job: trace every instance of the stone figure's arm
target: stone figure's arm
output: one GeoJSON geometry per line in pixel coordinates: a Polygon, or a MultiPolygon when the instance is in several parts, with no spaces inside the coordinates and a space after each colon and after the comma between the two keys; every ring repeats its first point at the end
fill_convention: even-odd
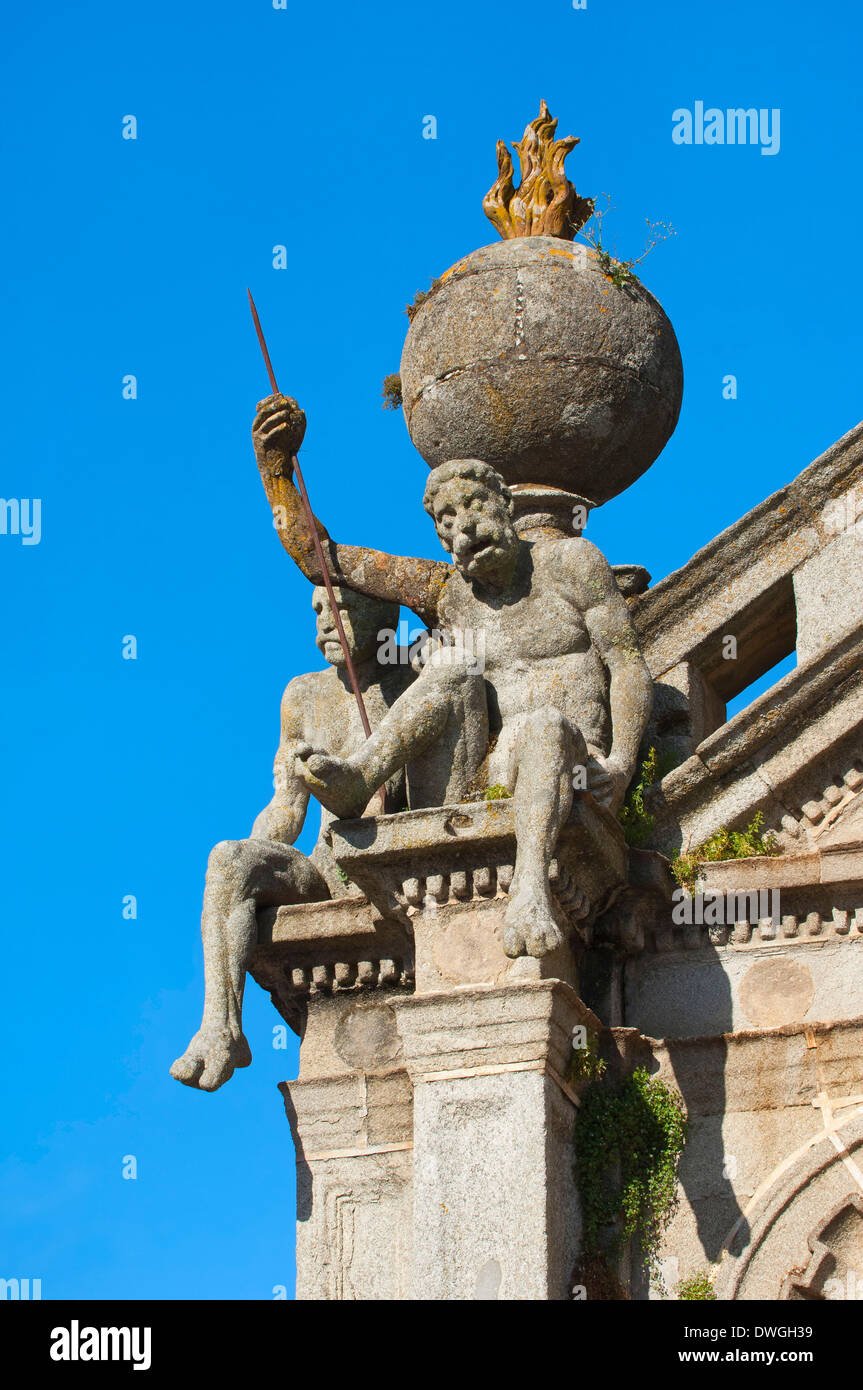
{"type": "MultiPolygon", "coordinates": [[[[293,481],[291,459],[299,450],[305,431],[305,416],[293,399],[281,396],[272,396],[259,403],[252,432],[256,458],[282,545],[306,577],[316,584],[323,582],[301,500],[293,481]]],[[[446,562],[394,556],[362,546],[351,546],[333,542],[321,522],[315,521],[334,581],[371,596],[408,606],[428,628],[437,626],[438,599],[451,570],[446,562]]]]}
{"type": "Polygon", "coordinates": [[[581,605],[590,637],[609,673],[612,744],[607,762],[620,777],[615,800],[621,799],[635,770],[640,742],[650,714],[653,695],[652,679],[639,647],[626,603],[617,586],[612,570],[602,554],[591,542],[582,539],[575,543],[579,546],[577,586],[581,605]]]}
{"type": "Polygon", "coordinates": [[[294,843],[302,830],[309,800],[309,789],[295,773],[295,749],[308,743],[303,724],[303,709],[310,705],[310,693],[306,687],[307,678],[299,677],[289,683],[282,697],[280,740],[274,763],[274,797],[260,813],[252,826],[251,838],[275,840],[290,845],[294,843]]]}

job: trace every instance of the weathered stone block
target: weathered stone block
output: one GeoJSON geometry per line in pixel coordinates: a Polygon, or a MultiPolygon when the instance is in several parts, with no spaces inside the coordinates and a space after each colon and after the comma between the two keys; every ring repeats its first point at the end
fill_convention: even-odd
{"type": "Polygon", "coordinates": [[[405,1060],[415,1086],[414,1143],[415,1297],[434,1300],[497,1298],[516,1301],[567,1299],[579,1248],[580,1222],[578,1196],[572,1172],[576,1093],[564,1079],[572,1052],[572,1029],[578,1022],[596,1024],[572,990],[557,981],[417,996],[398,1005],[405,1060]]]}
{"type": "Polygon", "coordinates": [[[405,415],[412,441],[430,466],[458,457],[490,460],[509,482],[544,484],[570,489],[598,503],[607,500],[635,480],[655,460],[675,427],[682,398],[682,365],[674,330],[657,301],[636,278],[619,290],[603,275],[594,252],[555,237],[533,236],[500,242],[475,251],[443,274],[415,314],[404,347],[400,367],[405,415]]]}

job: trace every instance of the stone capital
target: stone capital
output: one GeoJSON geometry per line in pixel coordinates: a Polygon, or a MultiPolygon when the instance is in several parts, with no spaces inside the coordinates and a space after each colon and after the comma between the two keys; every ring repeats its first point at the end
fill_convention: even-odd
{"type": "Polygon", "coordinates": [[[549,1075],[575,1105],[578,1095],[568,1082],[572,1052],[573,1028],[580,1023],[591,1030],[601,1031],[601,1024],[567,983],[553,979],[524,981],[500,986],[470,986],[446,992],[409,995],[399,999],[396,1010],[405,1066],[415,1087],[425,1081],[530,1070],[549,1075]]]}

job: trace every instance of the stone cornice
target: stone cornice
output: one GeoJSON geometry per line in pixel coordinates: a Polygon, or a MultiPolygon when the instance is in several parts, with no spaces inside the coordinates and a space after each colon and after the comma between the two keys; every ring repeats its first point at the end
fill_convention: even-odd
{"type": "Polygon", "coordinates": [[[824,544],[826,537],[822,514],[826,504],[863,479],[863,421],[847,433],[784,488],[778,490],[703,547],[682,567],[630,602],[630,612],[654,678],[708,647],[718,630],[729,632],[731,619],[792,574],[795,569],[824,544]]]}

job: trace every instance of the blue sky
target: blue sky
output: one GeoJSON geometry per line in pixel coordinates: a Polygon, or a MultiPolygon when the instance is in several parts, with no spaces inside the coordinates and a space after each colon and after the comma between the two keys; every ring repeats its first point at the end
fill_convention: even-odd
{"type": "Polygon", "coordinates": [[[613,562],[642,562],[657,580],[803,467],[860,419],[861,10],[848,3],[592,0],[578,12],[569,1],[297,6],[275,11],[270,1],[118,4],[20,6],[5,16],[0,161],[4,189],[0,496],[43,499],[40,544],[0,534],[2,625],[2,920],[9,998],[3,1013],[0,1276],[42,1278],[44,1297],[266,1298],[293,1281],[293,1153],[277,1083],[296,1074],[296,1048],[272,1049],[276,1013],[252,983],[245,1013],[255,1063],[214,1096],[178,1086],[167,1071],[198,1023],[202,994],[199,912],[206,853],[217,839],[244,836],[269,794],[281,689],[293,674],[318,667],[308,588],[283,553],[269,519],[248,436],[255,403],[268,389],[244,295],[253,286],[282,388],[299,397],[310,419],[303,462],[311,496],[336,537],[434,557],[441,552],[420,501],[426,471],[398,416],[380,409],[381,378],[398,367],[409,299],[461,255],[496,238],[480,204],[495,175],[495,139],[518,140],[541,99],[582,142],[567,166],[581,192],[613,195],[608,229],[622,257],[640,253],[644,218],[671,220],[678,232],[640,267],[675,325],[685,363],[685,400],[677,433],[640,482],[592,517],[588,532],[613,562]],[[672,112],[695,104],[781,110],[781,149],[673,144],[672,112]],[[121,659],[124,635],[137,636],[138,661],[121,659]],[[137,896],[138,920],[122,919],[123,895],[137,896]],[[125,375],[138,377],[138,400],[121,399],[125,375]],[[122,118],[137,117],[138,140],[121,139],[122,118]],[[289,248],[288,269],[272,269],[275,244],[289,248]],[[738,399],[722,399],[724,375],[738,377],[738,399]],[[137,1157],[137,1180],[122,1179],[124,1156],[137,1157]],[[437,140],[422,139],[425,115],[437,117],[437,140]]]}

